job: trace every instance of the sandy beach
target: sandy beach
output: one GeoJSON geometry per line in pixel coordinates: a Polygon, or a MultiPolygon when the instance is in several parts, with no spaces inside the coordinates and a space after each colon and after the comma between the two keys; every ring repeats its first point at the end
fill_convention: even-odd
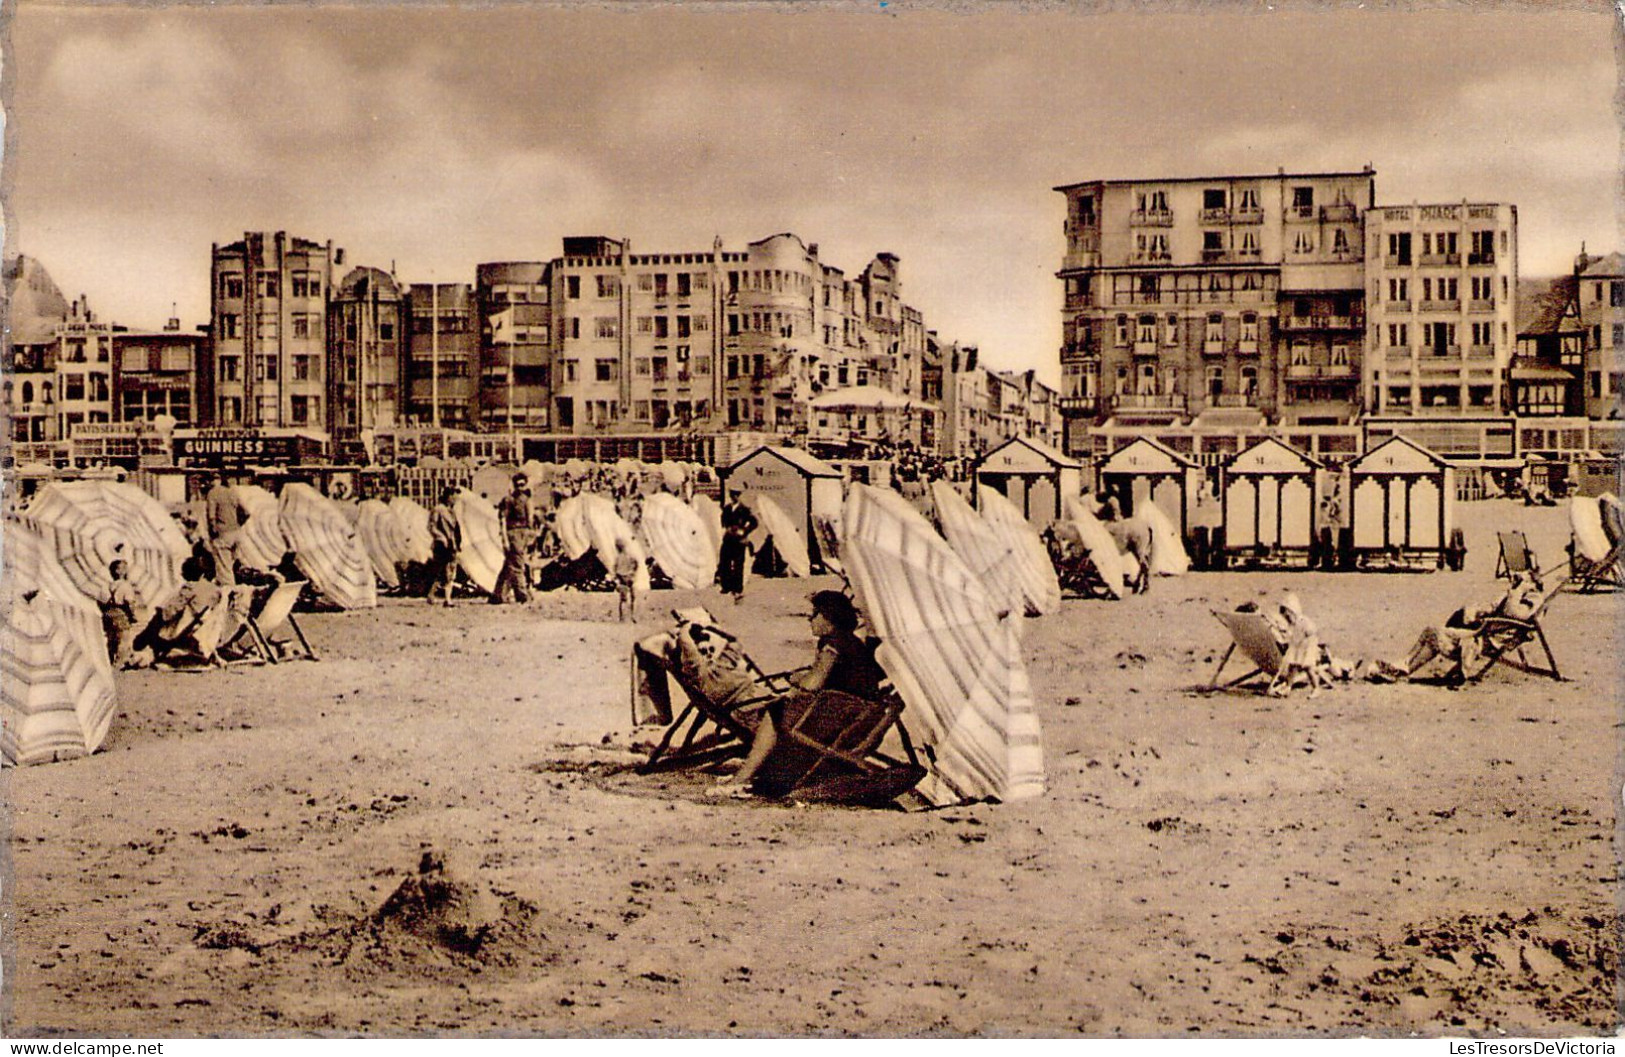
{"type": "Polygon", "coordinates": [[[1496,592],[1494,528],[1523,527],[1546,566],[1561,561],[1566,512],[1493,501],[1459,508],[1471,549],[1465,571],[1426,574],[1208,573],[1166,579],[1120,604],[1069,599],[1060,613],[1028,622],[1024,645],[1044,733],[1049,792],[1040,799],[911,813],[704,799],[711,774],[638,775],[631,767],[659,729],[630,727],[627,651],[678,606],[708,605],[766,668],[791,667],[810,655],[804,596],[834,579],[752,581],[739,608],[712,590],[648,595],[636,626],[614,623],[614,595],[548,594],[526,607],[388,600],[376,611],[303,617],[322,662],[119,676],[120,711],[102,751],[87,759],[5,772],[10,818],[8,1032],[13,1035],[1143,1035],[1596,1034],[1618,1022],[1619,599],[1564,593],[1545,622],[1565,683],[1499,668],[1477,686],[1343,684],[1317,698],[1201,693],[1229,638],[1207,611],[1295,590],[1335,653],[1401,656],[1422,626],[1496,592]],[[408,913],[378,913],[430,850],[443,858],[479,942],[451,943],[408,913]]]}

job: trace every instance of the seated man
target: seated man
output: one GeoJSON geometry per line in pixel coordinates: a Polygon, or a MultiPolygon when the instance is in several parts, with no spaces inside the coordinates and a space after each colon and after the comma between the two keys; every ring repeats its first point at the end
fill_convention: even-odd
{"type": "Polygon", "coordinates": [[[1374,681],[1404,680],[1413,677],[1435,659],[1442,658],[1452,663],[1446,678],[1455,684],[1465,680],[1466,667],[1475,657],[1474,642],[1486,619],[1497,616],[1526,620],[1540,608],[1542,592],[1531,576],[1520,573],[1515,577],[1503,596],[1492,604],[1460,607],[1448,617],[1442,626],[1431,626],[1423,630],[1404,662],[1373,661],[1365,675],[1374,681]]]}
{"type": "Polygon", "coordinates": [[[147,624],[135,638],[128,666],[135,667],[151,666],[159,656],[184,646],[202,618],[223,600],[221,588],[205,577],[202,563],[196,557],[186,559],[182,567],[182,584],[173,596],[157,608],[147,624]]]}
{"type": "MultiPolygon", "coordinates": [[[[858,615],[851,601],[839,591],[825,590],[812,595],[811,628],[819,644],[813,664],[790,678],[799,692],[782,697],[768,707],[768,718],[758,725],[748,755],[736,773],[712,789],[713,795],[750,796],[758,792],[751,786],[779,743],[779,728],[793,726],[820,701],[819,691],[834,691],[868,700],[878,699],[885,676],[868,645],[857,637],[858,615]]],[[[761,791],[769,795],[783,795],[768,782],[761,791]]]]}

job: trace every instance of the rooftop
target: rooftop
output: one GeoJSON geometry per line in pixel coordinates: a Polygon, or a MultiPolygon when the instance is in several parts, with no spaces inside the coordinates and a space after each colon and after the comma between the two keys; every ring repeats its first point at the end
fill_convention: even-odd
{"type": "Polygon", "coordinates": [[[1059,192],[1092,185],[1113,186],[1202,182],[1206,183],[1318,178],[1365,177],[1375,176],[1375,170],[1369,166],[1360,170],[1308,172],[1288,172],[1281,170],[1275,173],[1195,176],[1184,177],[1168,176],[1134,179],[1109,179],[1087,180],[1057,186],[1052,189],[1059,192]]]}

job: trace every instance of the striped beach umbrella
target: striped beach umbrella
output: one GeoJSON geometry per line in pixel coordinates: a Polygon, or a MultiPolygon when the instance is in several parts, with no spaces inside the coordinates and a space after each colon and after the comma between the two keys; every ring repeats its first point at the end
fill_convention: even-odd
{"type": "Polygon", "coordinates": [[[931,485],[931,493],[943,534],[956,554],[978,575],[998,610],[1018,617],[1026,611],[1027,600],[1015,568],[1016,556],[1012,540],[979,515],[948,481],[937,481],[931,485]]]}
{"type": "Polygon", "coordinates": [[[398,496],[390,500],[389,507],[402,527],[406,544],[406,562],[428,563],[431,559],[433,550],[432,535],[429,528],[430,516],[429,511],[416,501],[406,496],[398,496]]]}
{"type": "Polygon", "coordinates": [[[105,737],[115,712],[114,682],[98,606],[77,587],[54,556],[47,540],[21,524],[7,523],[4,538],[4,618],[0,625],[0,755],[11,764],[27,764],[75,758],[96,751],[105,737]]]}
{"type": "Polygon", "coordinates": [[[1030,523],[1006,496],[983,484],[978,490],[978,502],[982,518],[993,530],[1007,541],[1011,549],[1011,574],[1016,579],[1026,603],[1026,615],[1035,616],[1059,610],[1061,593],[1057,574],[1047,549],[1030,523]]]}
{"type": "Polygon", "coordinates": [[[1106,526],[1077,498],[1068,496],[1064,504],[1064,513],[1081,538],[1084,550],[1100,575],[1104,588],[1113,599],[1121,599],[1125,593],[1125,582],[1130,573],[1129,565],[1106,526]]]}
{"type": "Polygon", "coordinates": [[[614,503],[604,496],[588,493],[578,497],[583,501],[582,516],[594,551],[605,568],[613,571],[618,541],[624,541],[629,551],[639,561],[639,571],[635,579],[635,589],[641,593],[650,590],[650,580],[644,560],[647,553],[633,528],[619,513],[614,503]]]}
{"type": "Polygon", "coordinates": [[[1039,725],[1013,619],[1001,616],[982,582],[912,506],[900,496],[864,485],[854,485],[845,503],[842,556],[857,599],[882,642],[876,656],[908,707],[907,722],[930,762],[930,772],[919,789],[937,804],[987,797],[1010,801],[1041,795],[1045,785],[1039,725]]]}
{"type": "Polygon", "coordinates": [[[659,493],[648,498],[643,509],[642,528],[653,556],[679,589],[707,588],[715,580],[719,551],[701,517],[694,509],[669,493],[659,493]]]}
{"type": "Polygon", "coordinates": [[[457,557],[459,566],[467,577],[486,592],[494,592],[505,561],[505,551],[501,526],[496,506],[475,493],[465,489],[459,492],[451,508],[460,526],[461,544],[457,557]]]}
{"type": "Polygon", "coordinates": [[[279,520],[296,565],[307,578],[316,592],[330,603],[342,609],[370,608],[377,605],[376,583],[371,564],[350,520],[340,508],[308,484],[291,482],[283,488],[280,498],[279,520]]]}
{"type": "Polygon", "coordinates": [[[699,492],[692,497],[691,507],[699,514],[714,547],[720,549],[723,536],[722,515],[721,506],[711,496],[699,492]]]}
{"type": "Polygon", "coordinates": [[[1149,526],[1151,537],[1150,571],[1155,575],[1164,576],[1183,575],[1189,571],[1190,559],[1180,535],[1171,518],[1154,502],[1148,500],[1137,505],[1134,512],[1149,526]]]}
{"type": "Polygon", "coordinates": [[[790,574],[799,577],[811,576],[810,554],[805,536],[781,505],[767,495],[758,495],[755,505],[756,512],[790,574]]]}
{"type": "Polygon", "coordinates": [[[266,572],[276,569],[289,548],[280,526],[279,502],[277,496],[263,487],[255,485],[237,485],[235,490],[246,517],[239,535],[236,553],[237,561],[250,568],[266,572]]]}
{"type": "Polygon", "coordinates": [[[40,492],[23,516],[24,523],[41,535],[59,563],[79,590],[94,599],[106,598],[111,580],[108,565],[118,557],[129,562],[129,579],[146,607],[162,604],[179,587],[181,564],[192,551],[182,530],[162,505],[133,484],[87,480],[51,483],[40,492]]]}
{"type": "Polygon", "coordinates": [[[578,494],[564,499],[558,506],[555,513],[555,529],[566,557],[572,561],[578,560],[592,548],[593,542],[586,518],[587,496],[578,494]]]}
{"type": "Polygon", "coordinates": [[[357,524],[357,532],[379,582],[392,589],[399,586],[399,566],[408,560],[408,544],[405,529],[389,505],[378,499],[370,499],[360,502],[357,524]]]}

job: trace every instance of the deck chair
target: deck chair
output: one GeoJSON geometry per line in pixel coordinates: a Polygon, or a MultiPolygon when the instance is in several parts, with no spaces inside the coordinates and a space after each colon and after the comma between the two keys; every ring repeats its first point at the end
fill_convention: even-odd
{"type": "Polygon", "coordinates": [[[1526,574],[1533,578],[1537,585],[1541,583],[1541,573],[1537,559],[1529,547],[1525,534],[1521,531],[1502,531],[1497,533],[1500,549],[1496,572],[1496,578],[1511,580],[1520,574],[1526,574]]]}
{"type": "Polygon", "coordinates": [[[1224,612],[1215,610],[1212,615],[1231,632],[1232,640],[1205,690],[1211,692],[1235,687],[1259,676],[1267,676],[1272,681],[1280,672],[1285,661],[1285,654],[1269,624],[1260,612],[1224,612]],[[1244,674],[1221,685],[1219,680],[1229,660],[1238,648],[1255,666],[1244,674]]]}
{"type": "Polygon", "coordinates": [[[1530,674],[1546,676],[1558,681],[1564,681],[1541,624],[1541,619],[1550,603],[1563,585],[1559,583],[1544,591],[1533,613],[1526,618],[1491,616],[1484,619],[1473,636],[1473,647],[1462,663],[1462,676],[1466,682],[1477,682],[1497,665],[1502,664],[1530,674]],[[1525,651],[1533,643],[1538,643],[1545,656],[1545,667],[1530,661],[1525,651]]]}
{"type": "Polygon", "coordinates": [[[293,615],[294,608],[307,585],[306,581],[288,581],[277,586],[256,606],[251,608],[245,617],[252,651],[262,660],[274,664],[287,659],[285,651],[274,645],[269,636],[285,627],[290,631],[302,650],[302,656],[310,660],[320,660],[293,615]]]}
{"type": "Polygon", "coordinates": [[[1106,588],[1104,580],[1093,561],[1085,554],[1074,553],[1055,562],[1058,581],[1063,594],[1092,599],[1103,599],[1112,597],[1106,588]]]}
{"type": "Polygon", "coordinates": [[[1569,582],[1577,584],[1578,593],[1591,593],[1602,588],[1617,589],[1625,586],[1625,554],[1621,554],[1625,544],[1615,544],[1601,560],[1593,561],[1581,555],[1577,542],[1572,539],[1568,547],[1570,571],[1569,582]]]}
{"type": "MultiPolygon", "coordinates": [[[[634,648],[634,669],[641,667],[645,678],[661,670],[669,682],[676,685],[687,699],[685,707],[668,726],[662,738],[639,769],[641,774],[699,766],[745,754],[769,703],[791,690],[787,673],[766,673],[744,652],[733,637],[716,626],[711,619],[691,620],[679,615],[679,622],[665,649],[655,652],[641,645],[634,648]]],[[[656,699],[667,700],[668,690],[662,685],[653,688],[656,699]]]]}
{"type": "Polygon", "coordinates": [[[880,700],[871,700],[836,691],[822,691],[807,695],[806,706],[786,724],[778,743],[756,779],[770,791],[798,801],[885,805],[915,787],[926,774],[901,719],[904,703],[892,692],[880,700]],[[895,728],[903,755],[901,759],[880,751],[883,740],[895,728]]]}

